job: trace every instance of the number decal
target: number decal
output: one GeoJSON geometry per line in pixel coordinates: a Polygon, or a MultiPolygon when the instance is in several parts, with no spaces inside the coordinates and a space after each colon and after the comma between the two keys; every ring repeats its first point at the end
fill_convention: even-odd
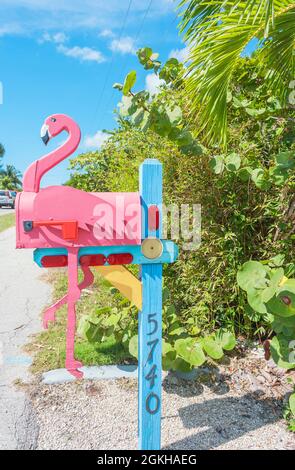
{"type": "Polygon", "coordinates": [[[156,394],[152,392],[147,396],[146,403],[146,408],[147,412],[153,415],[156,414],[160,407],[160,400],[157,394],[156,394]],[[151,403],[154,398],[155,404],[155,405],[152,409],[151,404],[151,403]]]}
{"type": "Polygon", "coordinates": [[[150,382],[150,388],[153,388],[155,383],[155,379],[158,377],[156,373],[157,368],[155,364],[154,364],[148,373],[144,378],[150,382]]]}
{"type": "MultiPolygon", "coordinates": [[[[159,338],[154,338],[146,343],[149,348],[148,356],[145,364],[151,364],[151,367],[145,378],[149,383],[149,388],[152,389],[154,388],[157,378],[158,380],[157,368],[156,364],[153,364],[155,357],[154,358],[156,348],[159,342],[159,338]]],[[[160,398],[156,393],[152,392],[147,396],[146,401],[146,411],[151,414],[156,414],[160,407],[160,398]]],[[[150,333],[149,331],[148,336],[152,336],[157,334],[158,330],[158,326],[157,313],[153,313],[148,315],[148,322],[151,326],[150,333]]]]}
{"type": "Polygon", "coordinates": [[[150,341],[146,344],[149,346],[151,346],[151,347],[147,360],[148,364],[149,363],[153,361],[154,353],[156,347],[159,342],[159,341],[158,337],[157,339],[150,341]]]}
{"type": "Polygon", "coordinates": [[[148,323],[153,324],[154,326],[148,334],[150,336],[156,333],[158,329],[158,321],[155,319],[153,318],[158,314],[154,313],[148,315],[148,323]]]}

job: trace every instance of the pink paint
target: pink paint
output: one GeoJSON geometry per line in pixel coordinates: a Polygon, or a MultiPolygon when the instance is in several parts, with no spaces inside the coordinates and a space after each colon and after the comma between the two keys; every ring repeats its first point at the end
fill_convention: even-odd
{"type": "MultiPolygon", "coordinates": [[[[46,330],[48,327],[48,323],[51,322],[55,322],[56,318],[56,313],[58,309],[62,306],[67,303],[68,299],[68,295],[65,295],[51,306],[45,310],[44,314],[43,315],[43,326],[46,330]]],[[[82,290],[88,287],[92,284],[94,280],[94,276],[91,270],[88,266],[85,266],[81,265],[81,268],[84,274],[84,277],[82,281],[78,286],[81,294],[82,290]]]]}
{"type": "Polygon", "coordinates": [[[70,117],[60,114],[56,114],[47,118],[41,130],[41,136],[45,144],[52,138],[65,131],[69,134],[67,141],[61,146],[40,159],[31,164],[25,173],[23,181],[23,192],[18,194],[16,200],[16,248],[45,248],[65,247],[68,251],[68,294],[46,310],[44,317],[44,327],[48,327],[48,321],[55,321],[55,311],[66,302],[68,306],[68,316],[66,346],[66,368],[75,376],[79,378],[83,375],[78,369],[82,364],[74,359],[74,344],[76,324],[76,315],[75,308],[76,302],[80,297],[81,289],[88,285],[92,282],[92,274],[89,268],[83,267],[85,278],[82,283],[78,286],[78,251],[80,247],[91,246],[133,245],[141,243],[141,214],[140,197],[138,193],[89,193],[65,186],[51,186],[40,190],[41,179],[47,172],[76,151],[80,142],[81,134],[79,127],[70,117]]]}

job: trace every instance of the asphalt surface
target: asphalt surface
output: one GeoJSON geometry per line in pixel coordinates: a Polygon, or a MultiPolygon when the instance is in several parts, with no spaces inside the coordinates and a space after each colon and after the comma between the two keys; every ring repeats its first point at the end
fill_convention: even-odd
{"type": "MultiPolygon", "coordinates": [[[[27,341],[29,336],[41,329],[40,312],[45,304],[49,302],[51,290],[49,285],[39,279],[43,272],[33,263],[32,250],[15,250],[15,227],[0,233],[0,258],[1,262],[0,273],[0,449],[32,449],[36,447],[38,435],[38,427],[32,406],[21,387],[16,387],[14,383],[20,380],[26,382],[29,378],[28,370],[30,363],[30,358],[22,351],[22,347],[27,341]]],[[[0,210],[1,215],[10,211],[0,210]]]]}

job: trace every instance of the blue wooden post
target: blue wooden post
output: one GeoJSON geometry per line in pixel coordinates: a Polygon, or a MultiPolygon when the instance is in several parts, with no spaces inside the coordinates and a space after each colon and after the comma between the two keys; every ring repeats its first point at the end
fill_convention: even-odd
{"type": "MultiPolygon", "coordinates": [[[[141,276],[142,280],[142,310],[139,314],[139,366],[138,370],[139,376],[139,404],[138,408],[139,434],[139,449],[144,450],[158,450],[161,446],[161,414],[162,356],[162,264],[142,264],[141,276]]],[[[162,166],[160,162],[154,159],[146,159],[140,168],[140,190],[142,210],[142,239],[149,237],[161,238],[162,233],[162,166]],[[157,229],[152,229],[148,224],[148,208],[152,205],[156,205],[159,210],[159,225],[157,229]]]]}

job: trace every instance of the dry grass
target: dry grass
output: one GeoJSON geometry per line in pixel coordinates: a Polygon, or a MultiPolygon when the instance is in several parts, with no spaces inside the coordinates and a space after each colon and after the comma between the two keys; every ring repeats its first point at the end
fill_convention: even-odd
{"type": "Polygon", "coordinates": [[[2,232],[7,229],[15,225],[15,214],[13,213],[9,213],[0,217],[0,232],[2,232]]]}

